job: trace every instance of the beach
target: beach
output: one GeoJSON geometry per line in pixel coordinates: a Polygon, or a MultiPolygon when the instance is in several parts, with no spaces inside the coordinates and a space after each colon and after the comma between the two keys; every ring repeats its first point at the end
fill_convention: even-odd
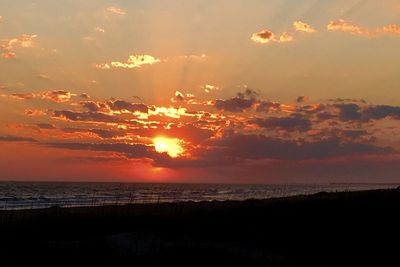
{"type": "Polygon", "coordinates": [[[346,263],[378,263],[383,267],[387,261],[398,260],[397,253],[399,233],[400,189],[389,189],[354,192],[328,193],[261,200],[138,204],[111,206],[65,208],[56,207],[44,209],[0,211],[1,259],[5,266],[31,266],[34,262],[46,266],[78,266],[83,265],[96,266],[140,266],[172,264],[182,266],[198,266],[222,264],[226,265],[261,266],[337,266],[346,263]]]}

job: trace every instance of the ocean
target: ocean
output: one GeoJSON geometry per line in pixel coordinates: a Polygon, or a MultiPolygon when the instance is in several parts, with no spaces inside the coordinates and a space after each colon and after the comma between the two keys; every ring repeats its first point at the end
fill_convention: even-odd
{"type": "Polygon", "coordinates": [[[106,205],[119,205],[139,203],[152,203],[192,201],[196,202],[203,201],[213,201],[259,199],[315,194],[319,192],[337,192],[395,188],[399,185],[389,184],[333,184],[319,185],[315,184],[287,185],[237,185],[215,184],[157,184],[135,183],[82,183],[60,182],[0,182],[0,210],[27,209],[47,208],[56,206],[61,207],[95,206],[106,205]]]}

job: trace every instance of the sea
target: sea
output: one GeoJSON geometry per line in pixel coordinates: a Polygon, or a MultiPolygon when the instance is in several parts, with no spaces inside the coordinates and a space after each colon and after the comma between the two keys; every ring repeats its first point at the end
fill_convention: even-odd
{"type": "Polygon", "coordinates": [[[370,190],[379,189],[398,188],[396,184],[322,184],[262,185],[196,184],[148,183],[88,183],[56,182],[0,182],[0,210],[34,209],[56,207],[75,207],[86,206],[119,205],[143,203],[187,202],[239,200],[256,199],[263,199],[313,194],[321,192],[336,192],[370,190]]]}

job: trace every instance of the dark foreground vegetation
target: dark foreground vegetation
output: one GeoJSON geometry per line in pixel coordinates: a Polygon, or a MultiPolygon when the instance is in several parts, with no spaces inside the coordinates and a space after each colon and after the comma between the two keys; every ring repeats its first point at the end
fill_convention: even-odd
{"type": "Polygon", "coordinates": [[[302,196],[278,199],[262,200],[251,200],[240,202],[212,202],[165,204],[141,204],[122,206],[79,208],[56,208],[37,210],[13,211],[0,211],[0,266],[149,266],[156,265],[171,266],[330,266],[361,266],[365,264],[380,266],[400,266],[400,189],[374,191],[337,193],[322,193],[311,196],[302,196]]]}

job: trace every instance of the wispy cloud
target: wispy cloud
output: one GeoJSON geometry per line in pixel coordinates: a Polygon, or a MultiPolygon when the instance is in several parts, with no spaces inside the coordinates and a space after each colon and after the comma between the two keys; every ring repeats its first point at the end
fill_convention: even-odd
{"type": "Polygon", "coordinates": [[[220,91],[221,89],[221,88],[215,85],[214,85],[207,84],[202,87],[203,88],[205,93],[209,93],[213,91],[220,91]]]}
{"type": "Polygon", "coordinates": [[[294,38],[292,34],[287,32],[283,32],[280,36],[279,38],[279,42],[283,43],[287,42],[291,42],[295,39],[294,38]]]}
{"type": "Polygon", "coordinates": [[[3,58],[8,59],[16,58],[16,53],[11,51],[7,51],[9,52],[3,52],[1,55],[3,58]]]}
{"type": "Polygon", "coordinates": [[[378,33],[384,33],[396,35],[400,35],[400,25],[395,24],[391,24],[386,26],[385,26],[377,30],[378,33]]]}
{"type": "Polygon", "coordinates": [[[44,74],[40,74],[36,76],[38,78],[44,80],[51,80],[51,77],[48,75],[44,74]]]}
{"type": "Polygon", "coordinates": [[[284,32],[280,34],[276,34],[273,32],[269,30],[265,29],[258,32],[252,34],[251,39],[253,41],[257,43],[266,44],[275,42],[276,43],[285,43],[294,41],[294,34],[297,32],[315,33],[316,31],[312,26],[304,22],[300,21],[296,21],[293,23],[294,31],[284,31],[284,32]]]}
{"type": "Polygon", "coordinates": [[[304,32],[309,33],[315,33],[316,31],[311,25],[301,21],[295,21],[293,24],[294,27],[296,31],[304,32]]]}
{"type": "Polygon", "coordinates": [[[111,6],[106,9],[109,12],[119,15],[126,15],[126,11],[119,7],[113,6],[111,6]]]}
{"type": "Polygon", "coordinates": [[[400,36],[400,25],[395,24],[391,24],[378,28],[372,30],[358,25],[352,22],[350,22],[340,19],[341,20],[331,21],[327,26],[327,30],[330,31],[337,31],[349,33],[355,35],[365,36],[370,37],[376,37],[381,34],[388,34],[400,36]]]}
{"type": "Polygon", "coordinates": [[[105,33],[105,29],[104,29],[100,27],[96,27],[95,30],[96,32],[101,33],[105,33]]]}
{"type": "Polygon", "coordinates": [[[127,69],[135,68],[139,68],[143,66],[144,65],[151,65],[160,62],[160,60],[150,55],[130,55],[127,61],[123,62],[118,61],[114,61],[109,63],[95,64],[95,68],[101,69],[122,68],[129,68],[127,69]]]}
{"type": "Polygon", "coordinates": [[[337,31],[349,33],[354,35],[358,35],[371,37],[374,36],[374,32],[372,32],[368,29],[347,21],[341,19],[339,20],[331,21],[327,26],[327,30],[330,31],[337,31]]]}
{"type": "Polygon", "coordinates": [[[21,100],[26,100],[38,98],[42,99],[46,99],[51,101],[53,102],[60,103],[67,102],[71,100],[72,96],[76,96],[76,94],[74,94],[68,91],[62,90],[52,90],[54,91],[49,91],[37,93],[14,93],[10,95],[10,97],[21,100]]]}
{"type": "Polygon", "coordinates": [[[9,39],[3,39],[0,46],[3,49],[7,50],[11,50],[17,47],[30,48],[34,47],[34,39],[37,38],[37,35],[35,34],[32,35],[26,34],[21,35],[21,36],[9,39]]]}

